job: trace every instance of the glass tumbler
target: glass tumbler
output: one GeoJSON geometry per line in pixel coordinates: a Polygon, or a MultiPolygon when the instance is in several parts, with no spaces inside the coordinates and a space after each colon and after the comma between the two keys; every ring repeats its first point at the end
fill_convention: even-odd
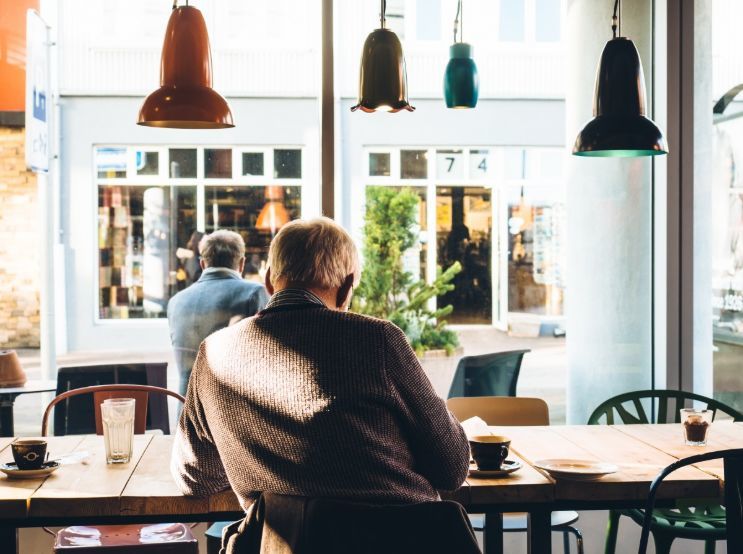
{"type": "Polygon", "coordinates": [[[128,463],[132,457],[135,413],[135,399],[129,398],[105,399],[101,405],[101,411],[106,458],[107,464],[128,463]]]}
{"type": "Polygon", "coordinates": [[[712,423],[713,412],[710,410],[680,409],[681,418],[681,422],[683,426],[685,442],[687,445],[698,446],[705,446],[707,443],[707,438],[710,427],[712,423]]]}

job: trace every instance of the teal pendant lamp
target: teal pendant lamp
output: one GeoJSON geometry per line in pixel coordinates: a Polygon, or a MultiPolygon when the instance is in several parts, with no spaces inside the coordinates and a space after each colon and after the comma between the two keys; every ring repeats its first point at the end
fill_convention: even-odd
{"type": "Polygon", "coordinates": [[[597,71],[593,112],[594,118],[586,124],[576,139],[573,150],[573,155],[591,157],[632,157],[651,156],[667,154],[668,150],[663,132],[646,114],[646,95],[642,64],[637,49],[631,40],[617,35],[617,26],[621,32],[621,27],[618,23],[618,11],[620,0],[615,0],[612,22],[613,38],[605,45],[597,71]]]}
{"type": "Polygon", "coordinates": [[[447,65],[444,78],[444,96],[447,108],[458,109],[474,108],[477,104],[479,93],[479,77],[476,65],[472,56],[472,46],[462,41],[463,14],[462,5],[462,0],[458,0],[457,14],[454,23],[454,43],[450,48],[450,59],[447,65]]]}

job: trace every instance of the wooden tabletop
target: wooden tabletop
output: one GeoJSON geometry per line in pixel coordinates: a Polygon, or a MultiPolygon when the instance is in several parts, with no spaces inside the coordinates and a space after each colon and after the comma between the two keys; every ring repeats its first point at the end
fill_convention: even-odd
{"type": "MultiPolygon", "coordinates": [[[[474,508],[484,505],[545,505],[555,501],[603,501],[610,505],[613,501],[624,500],[640,501],[646,498],[649,484],[661,469],[678,458],[709,451],[743,446],[743,425],[717,421],[712,427],[708,447],[688,447],[684,445],[680,425],[498,427],[493,430],[512,438],[511,457],[523,461],[524,467],[507,478],[499,479],[468,478],[459,492],[442,495],[474,508]],[[575,458],[616,463],[621,471],[595,482],[556,481],[530,464],[545,458],[575,458]]],[[[160,435],[140,435],[135,437],[135,454],[130,464],[110,465],[105,464],[103,440],[100,436],[48,437],[51,459],[77,452],[88,452],[84,462],[64,465],[46,479],[16,480],[0,477],[0,519],[16,520],[29,518],[37,522],[46,518],[168,516],[203,516],[217,512],[241,512],[234,493],[226,491],[210,498],[186,498],[179,493],[169,473],[169,463],[173,437],[160,435]]],[[[723,472],[721,463],[711,462],[697,467],[684,468],[673,474],[659,492],[659,498],[711,498],[719,496],[723,472]]],[[[11,461],[10,438],[0,438],[0,463],[11,461]]]]}

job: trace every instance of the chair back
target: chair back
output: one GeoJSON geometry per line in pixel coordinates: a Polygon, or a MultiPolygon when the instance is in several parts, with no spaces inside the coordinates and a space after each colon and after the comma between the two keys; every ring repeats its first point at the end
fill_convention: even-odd
{"type": "Polygon", "coordinates": [[[597,424],[604,423],[610,425],[618,423],[628,424],[667,423],[680,423],[680,410],[693,401],[705,404],[707,409],[713,410],[713,420],[720,412],[736,421],[743,421],[743,413],[719,401],[690,392],[674,390],[643,390],[625,393],[611,398],[598,405],[589,418],[588,424],[597,424]]]}
{"type": "Polygon", "coordinates": [[[726,517],[727,551],[733,553],[743,552],[743,449],[731,449],[697,455],[678,460],[661,471],[651,484],[647,501],[639,550],[639,554],[646,554],[653,517],[653,510],[658,489],[665,478],[674,471],[683,467],[715,459],[723,459],[724,467],[724,502],[726,517]]]}
{"type": "Polygon", "coordinates": [[[47,436],[48,428],[48,420],[52,409],[57,405],[64,402],[70,398],[82,395],[92,395],[92,404],[94,413],[95,429],[96,434],[100,436],[103,432],[102,427],[101,409],[100,407],[104,400],[112,398],[135,398],[135,410],[134,433],[141,434],[145,433],[149,395],[152,393],[161,395],[165,399],[170,396],[182,402],[186,400],[178,393],[164,388],[145,385],[113,384],[115,385],[99,385],[74,389],[63,393],[55,397],[46,408],[42,420],[41,436],[47,436]]]}
{"type": "Polygon", "coordinates": [[[525,349],[473,356],[465,356],[460,359],[456,369],[448,397],[505,396],[516,396],[516,387],[524,354],[531,350],[525,349]]]}
{"type": "MultiPolygon", "coordinates": [[[[60,367],[58,370],[56,395],[60,395],[68,391],[84,387],[108,384],[136,384],[167,388],[167,362],[156,362],[154,363],[123,363],[60,367]]],[[[56,407],[54,414],[54,435],[90,434],[94,432],[95,410],[90,398],[74,396],[68,398],[56,407]]],[[[168,409],[166,397],[159,395],[151,395],[147,412],[147,429],[160,429],[165,435],[170,433],[168,409]]]]}
{"type": "Polygon", "coordinates": [[[477,541],[466,513],[460,504],[449,501],[437,501],[397,505],[378,505],[337,500],[263,493],[248,511],[245,519],[226,528],[223,541],[237,552],[255,552],[275,554],[314,554],[320,552],[324,554],[409,554],[415,552],[430,554],[481,554],[477,541]]]}
{"type": "Polygon", "coordinates": [[[539,398],[519,397],[504,397],[487,396],[483,397],[471,397],[449,398],[447,402],[447,407],[460,422],[475,416],[480,417],[489,425],[510,426],[534,426],[549,425],[549,409],[545,401],[539,398]]]}

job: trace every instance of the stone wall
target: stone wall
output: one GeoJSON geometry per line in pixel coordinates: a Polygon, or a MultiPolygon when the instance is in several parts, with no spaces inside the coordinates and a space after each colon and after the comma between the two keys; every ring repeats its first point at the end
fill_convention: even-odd
{"type": "Polygon", "coordinates": [[[39,212],[35,174],[25,169],[24,152],[24,142],[25,132],[24,128],[0,127],[0,348],[38,348],[40,343],[39,252],[40,241],[38,220],[39,212]]]}

